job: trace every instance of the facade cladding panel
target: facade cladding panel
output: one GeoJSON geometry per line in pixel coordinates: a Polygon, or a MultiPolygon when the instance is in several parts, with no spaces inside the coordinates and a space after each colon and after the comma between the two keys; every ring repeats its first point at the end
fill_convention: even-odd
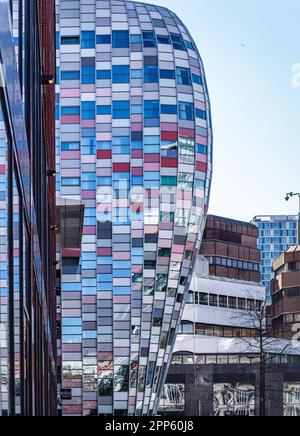
{"type": "Polygon", "coordinates": [[[260,253],[257,247],[258,231],[257,227],[253,224],[234,220],[227,218],[210,215],[207,218],[206,226],[201,247],[201,254],[209,259],[209,271],[211,276],[226,277],[232,279],[260,282],[259,261],[260,263],[260,253]]]}
{"type": "Polygon", "coordinates": [[[56,415],[56,367],[55,270],[54,266],[55,252],[55,233],[50,228],[55,222],[55,179],[47,176],[53,168],[55,155],[54,144],[55,133],[51,103],[55,95],[53,86],[41,86],[41,79],[44,73],[54,75],[55,54],[54,47],[54,27],[49,31],[48,23],[54,24],[55,2],[12,1],[0,3],[0,54],[1,58],[0,125],[0,325],[1,331],[0,354],[0,416],[10,415],[41,416],[56,415]],[[47,32],[47,46],[43,44],[47,32]],[[47,23],[41,18],[48,15],[47,23]],[[47,111],[47,122],[44,116],[47,111]]]}
{"type": "Polygon", "coordinates": [[[61,252],[62,280],[59,319],[62,325],[61,348],[62,380],[62,415],[150,415],[156,412],[183,309],[184,294],[188,291],[195,257],[199,251],[208,206],[212,168],[212,135],[210,107],[203,65],[196,47],[186,28],[175,14],[162,7],[128,1],[74,1],[57,0],[57,59],[58,71],[56,128],[57,136],[57,196],[83,202],[85,207],[81,257],[69,257],[61,252]]]}

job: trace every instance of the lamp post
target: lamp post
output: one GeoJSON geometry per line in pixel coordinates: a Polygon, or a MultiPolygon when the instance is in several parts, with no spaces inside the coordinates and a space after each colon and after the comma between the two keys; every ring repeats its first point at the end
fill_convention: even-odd
{"type": "Polygon", "coordinates": [[[295,193],[291,192],[286,194],[285,200],[288,201],[292,198],[294,197],[298,197],[299,201],[298,218],[298,240],[297,242],[299,246],[300,244],[300,193],[295,193]]]}

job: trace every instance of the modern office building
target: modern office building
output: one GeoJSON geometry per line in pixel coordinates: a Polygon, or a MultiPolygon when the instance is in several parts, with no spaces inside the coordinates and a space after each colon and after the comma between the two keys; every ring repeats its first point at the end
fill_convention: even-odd
{"type": "Polygon", "coordinates": [[[56,377],[55,260],[55,181],[54,177],[55,163],[55,114],[53,105],[55,97],[54,79],[55,64],[54,1],[0,1],[0,76],[1,80],[0,99],[0,304],[0,416],[14,415],[37,416],[56,415],[56,377]]]}
{"type": "MultiPolygon", "coordinates": [[[[217,269],[218,276],[209,274],[216,269],[215,259],[211,257],[211,249],[221,251],[225,240],[229,241],[229,245],[222,250],[222,258],[226,260],[226,252],[230,260],[240,253],[245,256],[244,250],[256,245],[255,230],[253,225],[223,218],[208,216],[202,249],[209,257],[198,256],[189,293],[186,297],[186,303],[167,378],[160,404],[159,413],[166,416],[225,416],[232,415],[253,416],[259,414],[261,380],[260,375],[260,353],[262,349],[265,357],[266,414],[274,416],[281,415],[299,415],[300,411],[299,395],[300,389],[300,346],[272,338],[263,340],[263,348],[260,347],[259,339],[264,333],[266,318],[261,308],[265,301],[265,289],[254,274],[253,281],[240,280],[232,277],[232,264],[223,263],[223,270],[217,269]],[[221,223],[228,226],[227,231],[216,232],[221,223]]],[[[241,276],[253,273],[247,264],[243,264],[245,268],[244,274],[241,265],[237,274],[241,276]]],[[[258,261],[258,254],[254,250],[252,257],[258,261]]]]}
{"type": "Polygon", "coordinates": [[[260,254],[257,247],[258,230],[255,225],[227,218],[210,215],[208,215],[201,248],[201,254],[209,260],[209,275],[214,276],[254,282],[260,282],[259,264],[260,262],[260,254]]]}
{"type": "Polygon", "coordinates": [[[252,223],[258,227],[259,232],[258,245],[261,255],[261,263],[260,265],[261,279],[267,290],[267,299],[271,300],[270,289],[270,282],[274,275],[273,274],[272,263],[280,254],[288,249],[292,245],[297,244],[298,232],[298,216],[258,216],[254,217],[252,223]]]}
{"type": "Polygon", "coordinates": [[[271,304],[270,313],[272,325],[273,335],[280,338],[287,339],[293,339],[299,331],[300,321],[300,246],[291,246],[288,250],[281,254],[273,263],[273,268],[275,273],[275,277],[271,282],[272,306],[271,304]]]}
{"type": "Polygon", "coordinates": [[[183,300],[191,281],[193,264],[199,250],[208,206],[212,168],[212,131],[209,99],[203,65],[197,49],[187,29],[176,15],[163,7],[129,1],[57,0],[57,62],[58,68],[56,136],[57,140],[57,193],[60,198],[81,202],[85,207],[80,257],[61,256],[62,268],[61,318],[62,415],[150,415],[155,413],[168,368],[183,307],[183,300]]]}

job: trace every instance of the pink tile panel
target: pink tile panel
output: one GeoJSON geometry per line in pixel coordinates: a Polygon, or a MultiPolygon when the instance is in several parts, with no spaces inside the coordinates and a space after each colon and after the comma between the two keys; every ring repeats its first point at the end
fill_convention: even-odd
{"type": "Polygon", "coordinates": [[[160,225],[160,229],[163,230],[173,230],[173,223],[171,222],[161,222],[160,225]]]}
{"type": "Polygon", "coordinates": [[[99,97],[110,97],[112,93],[112,89],[110,88],[96,88],[96,96],[99,97]]]}
{"type": "Polygon", "coordinates": [[[132,150],[131,152],[131,156],[133,159],[142,158],[143,156],[143,150],[132,150]]]}
{"type": "Polygon", "coordinates": [[[182,245],[178,245],[174,244],[172,250],[173,253],[181,253],[181,255],[184,251],[184,246],[182,245]]]}
{"type": "Polygon", "coordinates": [[[97,255],[100,256],[112,256],[112,248],[110,247],[104,247],[102,248],[97,248],[97,255]]]}
{"type": "Polygon", "coordinates": [[[131,130],[137,132],[139,132],[143,130],[143,124],[141,123],[132,123],[131,126],[131,130]]]}
{"type": "Polygon", "coordinates": [[[62,115],[61,118],[61,124],[80,124],[80,115],[62,115]]]}
{"type": "Polygon", "coordinates": [[[83,128],[94,128],[95,126],[95,120],[81,120],[81,124],[83,128]]]}
{"type": "Polygon", "coordinates": [[[75,168],[73,169],[62,169],[61,172],[62,177],[80,177],[80,169],[75,168]]]}
{"type": "Polygon", "coordinates": [[[110,124],[112,123],[112,116],[110,115],[97,115],[96,117],[96,121],[97,123],[110,124]]]}
{"type": "Polygon", "coordinates": [[[99,168],[98,166],[97,171],[97,176],[106,176],[110,177],[112,174],[111,168],[99,168]]]}
{"type": "Polygon", "coordinates": [[[135,274],[139,274],[143,272],[143,266],[141,265],[134,265],[132,268],[132,273],[135,274]]]}
{"type": "Polygon", "coordinates": [[[61,98],[70,98],[74,97],[79,98],[80,96],[80,89],[78,88],[74,89],[61,89],[61,93],[60,91],[61,98]]]}
{"type": "Polygon", "coordinates": [[[161,130],[164,131],[173,132],[177,132],[178,128],[178,124],[176,123],[161,123],[161,130]]]}
{"type": "Polygon", "coordinates": [[[62,347],[62,351],[65,352],[81,352],[81,344],[63,344],[62,347]]]}
{"type": "Polygon", "coordinates": [[[142,176],[143,174],[143,168],[139,167],[135,167],[137,168],[132,168],[131,170],[132,176],[142,176]]]}
{"type": "Polygon", "coordinates": [[[171,248],[172,246],[172,240],[164,239],[160,239],[159,243],[159,247],[164,248],[171,248]]]}
{"type": "Polygon", "coordinates": [[[171,257],[171,262],[182,262],[183,260],[183,256],[184,255],[180,254],[173,253],[171,257]]]}
{"type": "Polygon", "coordinates": [[[98,132],[97,131],[96,136],[97,141],[111,141],[112,139],[112,133],[110,132],[98,132]]]}
{"type": "Polygon", "coordinates": [[[134,69],[142,69],[143,67],[143,62],[141,61],[132,61],[131,64],[131,68],[134,69]]]}
{"type": "Polygon", "coordinates": [[[169,265],[170,261],[170,258],[168,257],[158,257],[157,260],[157,264],[162,266],[166,266],[169,265]]]}
{"type": "Polygon", "coordinates": [[[94,155],[82,155],[81,158],[81,162],[84,163],[95,163],[96,161],[96,156],[94,155]]]}
{"type": "Polygon", "coordinates": [[[96,197],[96,191],[95,191],[89,190],[91,191],[82,191],[82,198],[85,199],[95,199],[96,197]]]}
{"type": "Polygon", "coordinates": [[[91,93],[95,92],[95,85],[91,84],[82,84],[81,87],[81,92],[86,93],[91,93]]]}
{"type": "Polygon", "coordinates": [[[62,151],[61,154],[61,159],[64,160],[80,160],[81,155],[80,151],[62,151]]]}
{"type": "Polygon", "coordinates": [[[132,238],[143,238],[143,230],[132,230],[132,238]]]}
{"type": "Polygon", "coordinates": [[[208,144],[208,139],[205,137],[198,135],[196,135],[196,142],[199,144],[207,146],[208,144]]]}
{"type": "Polygon", "coordinates": [[[98,203],[97,208],[97,212],[111,212],[112,210],[112,205],[109,199],[106,199],[104,195],[103,201],[102,203],[98,203]],[[106,200],[107,202],[107,203],[105,202],[106,200]]]}
{"type": "Polygon", "coordinates": [[[198,162],[199,162],[207,163],[208,162],[208,158],[207,155],[202,155],[204,154],[197,153],[196,158],[198,162]]]}
{"type": "Polygon", "coordinates": [[[96,233],[96,226],[83,226],[83,234],[86,235],[95,235],[96,233]]]}
{"type": "Polygon", "coordinates": [[[144,171],[160,171],[160,164],[158,163],[145,163],[144,166],[144,171]]]}
{"type": "Polygon", "coordinates": [[[143,89],[141,88],[131,88],[131,96],[142,96],[143,94],[143,89]]]}
{"type": "Polygon", "coordinates": [[[205,103],[201,102],[196,100],[195,103],[195,107],[198,109],[202,109],[200,110],[206,111],[206,107],[205,103]]]}
{"type": "Polygon", "coordinates": [[[128,252],[114,252],[113,255],[113,259],[116,260],[130,260],[131,258],[131,254],[128,252]]]}
{"type": "Polygon", "coordinates": [[[69,257],[80,257],[81,253],[81,249],[79,248],[63,248],[62,251],[62,256],[69,257]]]}
{"type": "Polygon", "coordinates": [[[131,122],[134,123],[143,123],[143,116],[140,114],[133,114],[131,117],[131,122]]]}
{"type": "Polygon", "coordinates": [[[114,303],[121,304],[130,304],[131,300],[131,297],[129,296],[115,296],[114,299],[114,303]]]}
{"type": "Polygon", "coordinates": [[[97,301],[97,297],[95,296],[83,296],[82,299],[83,304],[95,304],[97,301]]]}

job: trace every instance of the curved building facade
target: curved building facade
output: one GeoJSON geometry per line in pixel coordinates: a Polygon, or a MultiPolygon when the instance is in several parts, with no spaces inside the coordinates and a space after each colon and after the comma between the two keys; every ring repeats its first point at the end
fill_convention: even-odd
{"type": "Polygon", "coordinates": [[[189,290],[194,260],[199,251],[208,206],[212,165],[212,135],[210,107],[203,65],[197,49],[187,29],[175,14],[162,7],[129,1],[61,0],[57,2],[58,36],[57,58],[58,70],[57,101],[57,192],[60,197],[82,202],[85,207],[81,248],[69,247],[62,250],[60,260],[62,291],[58,299],[58,321],[61,325],[62,415],[155,415],[166,375],[183,309],[184,294],[189,290]]]}

